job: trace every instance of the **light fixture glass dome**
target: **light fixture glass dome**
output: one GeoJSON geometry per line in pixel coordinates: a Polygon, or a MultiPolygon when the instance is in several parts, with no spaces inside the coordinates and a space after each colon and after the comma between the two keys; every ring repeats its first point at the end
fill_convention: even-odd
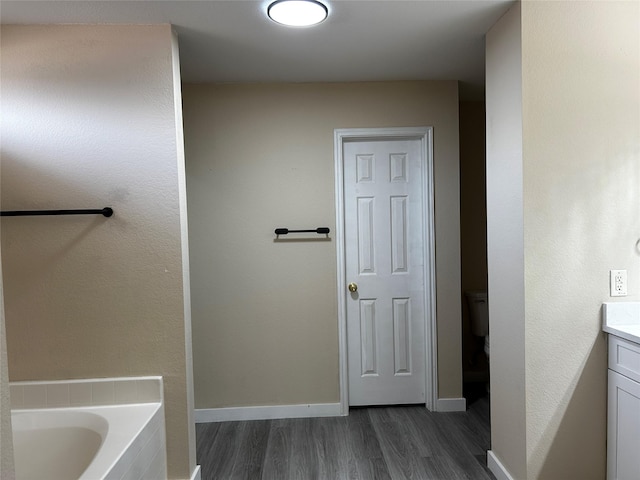
{"type": "Polygon", "coordinates": [[[281,24],[289,26],[301,27],[315,25],[326,19],[328,15],[328,8],[322,3],[315,0],[277,0],[269,5],[267,12],[269,17],[274,21],[281,24]]]}

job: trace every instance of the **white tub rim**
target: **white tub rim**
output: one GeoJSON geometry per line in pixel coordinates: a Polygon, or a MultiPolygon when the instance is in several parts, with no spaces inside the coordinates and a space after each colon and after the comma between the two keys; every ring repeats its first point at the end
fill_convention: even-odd
{"type": "Polygon", "coordinates": [[[105,478],[114,468],[131,447],[133,443],[143,430],[156,416],[164,414],[163,404],[158,402],[148,403],[122,404],[116,405],[67,407],[53,408],[34,408],[12,409],[12,415],[54,415],[64,413],[90,413],[105,419],[109,427],[96,454],[78,480],[93,480],[105,478]]]}

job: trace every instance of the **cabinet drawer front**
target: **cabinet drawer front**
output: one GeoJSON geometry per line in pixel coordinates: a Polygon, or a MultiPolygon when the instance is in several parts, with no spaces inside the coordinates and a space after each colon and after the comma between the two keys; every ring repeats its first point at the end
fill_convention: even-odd
{"type": "Polygon", "coordinates": [[[628,341],[609,334],[609,348],[608,352],[609,358],[609,368],[636,381],[640,382],[640,345],[628,341]]]}

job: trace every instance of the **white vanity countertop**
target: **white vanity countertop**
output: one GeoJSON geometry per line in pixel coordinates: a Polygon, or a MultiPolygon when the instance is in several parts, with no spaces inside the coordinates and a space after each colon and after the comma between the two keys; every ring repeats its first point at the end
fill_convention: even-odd
{"type": "Polygon", "coordinates": [[[607,302],[603,304],[603,331],[616,336],[621,337],[632,342],[640,344],[640,302],[607,302]]]}

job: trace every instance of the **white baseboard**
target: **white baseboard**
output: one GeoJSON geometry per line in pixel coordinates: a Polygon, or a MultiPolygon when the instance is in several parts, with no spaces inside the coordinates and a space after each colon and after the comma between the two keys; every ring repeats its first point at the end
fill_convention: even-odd
{"type": "Polygon", "coordinates": [[[329,404],[310,404],[288,405],[262,406],[220,408],[204,409],[196,409],[194,412],[194,418],[196,423],[203,423],[233,421],[260,420],[290,418],[321,417],[342,416],[340,403],[331,403],[329,404]]]}
{"type": "Polygon", "coordinates": [[[492,473],[493,473],[497,480],[515,480],[497,457],[491,450],[487,450],[487,466],[492,473]]]}
{"type": "Polygon", "coordinates": [[[192,473],[191,478],[190,480],[202,480],[201,473],[201,466],[197,464],[192,473]]]}
{"type": "Polygon", "coordinates": [[[466,411],[466,398],[438,398],[436,405],[436,412],[453,412],[466,411]]]}

